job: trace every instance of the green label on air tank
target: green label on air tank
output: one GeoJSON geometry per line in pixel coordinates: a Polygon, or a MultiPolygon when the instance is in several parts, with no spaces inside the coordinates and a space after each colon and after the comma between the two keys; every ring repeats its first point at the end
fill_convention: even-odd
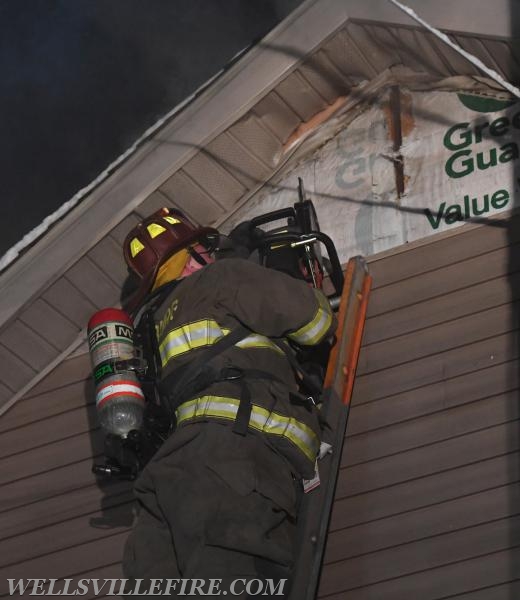
{"type": "Polygon", "coordinates": [[[105,364],[97,368],[94,372],[94,379],[96,382],[108,375],[116,373],[112,365],[110,364],[105,364]]]}

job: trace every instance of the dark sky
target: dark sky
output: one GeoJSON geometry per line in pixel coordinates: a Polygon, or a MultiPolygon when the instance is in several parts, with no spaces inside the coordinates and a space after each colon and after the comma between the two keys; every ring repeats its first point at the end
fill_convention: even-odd
{"type": "Polygon", "coordinates": [[[263,36],[296,7],[302,0],[0,0],[0,145],[1,183],[0,256],[48,215],[90,182],[152,124],[217,72],[238,52],[263,36]]]}

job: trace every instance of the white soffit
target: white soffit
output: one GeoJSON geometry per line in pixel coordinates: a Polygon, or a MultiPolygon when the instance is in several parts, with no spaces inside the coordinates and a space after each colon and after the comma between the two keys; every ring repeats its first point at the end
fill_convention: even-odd
{"type": "MultiPolygon", "coordinates": [[[[372,21],[381,24],[416,25],[409,17],[386,0],[308,0],[157,134],[143,143],[131,157],[0,277],[0,326],[7,322],[24,304],[36,296],[40,290],[58,277],[194,155],[197,151],[248,111],[252,106],[348,20],[372,21]]],[[[408,5],[435,27],[456,32],[505,38],[510,37],[509,0],[497,0],[491,4],[472,0],[409,0],[408,5]]]]}

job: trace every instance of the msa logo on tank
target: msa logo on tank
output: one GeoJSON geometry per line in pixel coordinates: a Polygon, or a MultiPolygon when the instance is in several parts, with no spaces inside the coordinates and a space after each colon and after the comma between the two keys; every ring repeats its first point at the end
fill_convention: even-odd
{"type": "MultiPolygon", "coordinates": [[[[116,355],[120,358],[131,358],[134,353],[133,341],[134,337],[134,332],[132,327],[126,323],[118,323],[116,320],[108,323],[103,323],[94,328],[90,333],[88,337],[88,343],[90,351],[96,354],[98,364],[113,359],[116,355]]],[[[109,366],[101,372],[97,373],[98,378],[109,373],[109,366]]]]}
{"type": "Polygon", "coordinates": [[[113,337],[121,338],[132,341],[133,337],[133,332],[131,327],[122,323],[111,323],[108,325],[101,325],[92,332],[89,337],[89,346],[93,347],[105,341],[109,338],[115,338],[113,337]]]}
{"type": "MultiPolygon", "coordinates": [[[[494,113],[499,112],[499,116],[489,117],[478,116],[473,119],[455,123],[446,130],[443,137],[443,145],[450,153],[444,165],[445,174],[452,180],[460,180],[472,175],[476,176],[494,170],[517,160],[520,156],[518,142],[513,140],[513,136],[520,137],[520,110],[504,112],[516,103],[513,101],[459,94],[458,98],[464,107],[479,113],[494,113]]],[[[437,229],[442,221],[448,225],[485,216],[490,212],[494,213],[507,207],[512,195],[504,186],[497,189],[487,190],[483,189],[479,194],[472,193],[464,194],[462,198],[441,202],[436,210],[425,209],[424,213],[433,229],[437,229]]],[[[512,180],[512,167],[508,179],[512,180]]]]}

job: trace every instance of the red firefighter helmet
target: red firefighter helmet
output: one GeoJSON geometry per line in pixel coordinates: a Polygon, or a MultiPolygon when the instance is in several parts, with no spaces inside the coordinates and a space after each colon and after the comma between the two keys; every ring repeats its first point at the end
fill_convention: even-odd
{"type": "Polygon", "coordinates": [[[141,280],[139,288],[129,304],[131,308],[136,307],[151,290],[160,267],[175,253],[197,242],[207,245],[215,245],[219,235],[216,229],[209,227],[200,227],[192,223],[182,212],[175,209],[161,208],[150,216],[144,219],[131,230],[126,237],[123,246],[124,257],[127,265],[141,280]]]}

